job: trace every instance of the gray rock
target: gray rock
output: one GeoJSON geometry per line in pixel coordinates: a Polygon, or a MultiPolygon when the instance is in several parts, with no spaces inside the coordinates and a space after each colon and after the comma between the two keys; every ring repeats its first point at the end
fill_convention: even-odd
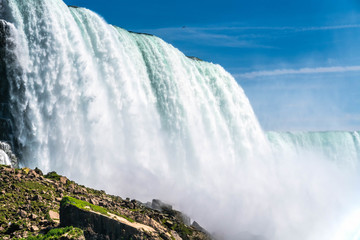
{"type": "Polygon", "coordinates": [[[162,212],[165,211],[165,212],[168,211],[172,211],[172,206],[169,204],[167,204],[158,199],[153,199],[152,201],[151,208],[162,212]]]}
{"type": "Polygon", "coordinates": [[[86,239],[142,239],[144,233],[135,228],[131,226],[115,220],[111,218],[94,212],[90,212],[76,207],[76,206],[69,204],[61,204],[60,209],[60,226],[64,227],[67,226],[71,226],[78,227],[85,230],[84,232],[86,239]]]}

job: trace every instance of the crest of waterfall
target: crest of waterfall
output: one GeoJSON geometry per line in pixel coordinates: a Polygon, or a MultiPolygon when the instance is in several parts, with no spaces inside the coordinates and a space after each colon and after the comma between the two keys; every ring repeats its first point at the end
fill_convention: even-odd
{"type": "Polygon", "coordinates": [[[330,239],[337,230],[336,226],[359,205],[358,168],[359,152],[346,155],[346,167],[342,163],[342,144],[336,151],[336,161],[329,160],[329,154],[318,154],[316,139],[305,142],[315,147],[309,151],[302,150],[307,144],[295,144],[297,137],[278,133],[263,133],[245,93],[231,75],[218,65],[188,58],[177,49],[155,36],[133,33],[108,24],[98,15],[86,9],[68,7],[60,0],[0,0],[0,17],[9,24],[10,34],[7,38],[9,45],[6,61],[7,76],[10,86],[10,102],[22,165],[41,168],[45,171],[55,170],[81,183],[106,190],[111,193],[141,199],[160,198],[173,204],[190,215],[219,237],[230,239],[330,239]]]}

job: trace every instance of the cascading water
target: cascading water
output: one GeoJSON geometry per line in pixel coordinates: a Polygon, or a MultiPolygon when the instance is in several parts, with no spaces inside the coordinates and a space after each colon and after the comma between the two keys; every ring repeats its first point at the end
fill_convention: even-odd
{"type": "Polygon", "coordinates": [[[268,132],[266,133],[269,140],[276,151],[284,152],[286,151],[291,152],[296,154],[300,154],[305,152],[315,154],[320,157],[329,159],[343,166],[347,165],[347,167],[354,168],[359,168],[360,150],[360,132],[356,131],[352,132],[346,132],[334,131],[332,132],[268,132]]]}
{"type": "Polygon", "coordinates": [[[35,1],[17,0],[1,0],[0,5],[1,18],[7,21],[10,31],[7,41],[14,47],[8,49],[7,76],[10,86],[11,109],[22,156],[22,165],[41,168],[45,171],[55,170],[87,185],[105,189],[111,193],[146,200],[157,197],[174,204],[201,223],[209,230],[227,239],[328,239],[338,232],[338,227],[342,220],[360,207],[358,186],[359,178],[357,168],[358,154],[354,161],[355,167],[343,166],[341,160],[334,162],[313,152],[288,150],[285,141],[271,143],[261,129],[245,94],[232,77],[220,66],[190,59],[173,47],[157,37],[134,33],[109,25],[95,13],[81,8],[69,8],[60,0],[39,0],[35,1]]]}

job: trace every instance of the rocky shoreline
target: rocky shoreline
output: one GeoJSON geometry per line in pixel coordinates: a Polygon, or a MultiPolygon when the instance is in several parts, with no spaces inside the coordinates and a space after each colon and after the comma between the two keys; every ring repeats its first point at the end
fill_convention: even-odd
{"type": "Polygon", "coordinates": [[[120,197],[107,194],[103,191],[95,190],[78,184],[54,172],[45,175],[38,169],[33,170],[28,168],[19,169],[8,166],[0,165],[0,239],[123,239],[211,239],[210,235],[195,222],[190,225],[190,219],[178,211],[172,209],[170,205],[163,203],[159,200],[154,200],[150,203],[144,204],[136,200],[124,199],[120,197]],[[56,234],[64,234],[56,238],[45,238],[46,234],[56,234]]]}

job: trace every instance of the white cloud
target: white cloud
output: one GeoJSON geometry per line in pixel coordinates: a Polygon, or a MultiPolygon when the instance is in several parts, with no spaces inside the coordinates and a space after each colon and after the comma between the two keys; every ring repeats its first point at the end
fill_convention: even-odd
{"type": "Polygon", "coordinates": [[[240,74],[236,74],[234,75],[235,77],[244,78],[253,78],[257,77],[274,76],[284,75],[301,74],[310,74],[329,73],[350,72],[360,71],[360,66],[335,66],[331,67],[324,67],[312,68],[290,69],[279,69],[267,71],[257,71],[240,74]]]}
{"type": "Polygon", "coordinates": [[[305,27],[297,29],[300,31],[310,31],[327,30],[332,30],[343,29],[360,28],[360,25],[358,24],[350,24],[348,25],[340,25],[328,26],[310,27],[305,27]]]}
{"type": "Polygon", "coordinates": [[[284,26],[280,27],[258,26],[251,27],[247,26],[232,27],[227,26],[211,27],[205,27],[191,28],[193,29],[205,31],[235,31],[244,30],[242,31],[251,30],[269,30],[280,31],[284,30],[297,31],[315,31],[328,30],[349,29],[356,28],[360,28],[360,24],[348,24],[344,25],[336,25],[320,26],[300,27],[284,26]]]}
{"type": "Polygon", "coordinates": [[[233,24],[228,25],[214,26],[192,27],[185,26],[179,27],[172,27],[148,29],[139,29],[135,31],[150,33],[162,37],[168,41],[181,40],[183,41],[198,42],[203,45],[239,48],[275,48],[274,46],[270,46],[266,44],[258,43],[259,39],[264,39],[280,37],[284,34],[305,32],[310,31],[324,31],[346,29],[355,29],[360,28],[360,24],[335,25],[321,26],[307,26],[303,27],[287,26],[237,26],[233,24]]]}
{"type": "Polygon", "coordinates": [[[224,33],[213,32],[213,29],[201,28],[184,27],[180,28],[169,28],[147,29],[136,30],[142,32],[150,33],[161,37],[169,41],[180,40],[185,41],[189,41],[194,43],[198,42],[202,45],[223,47],[238,48],[271,48],[270,46],[266,46],[255,43],[252,39],[254,37],[244,37],[244,35],[236,35],[224,33]]]}
{"type": "Polygon", "coordinates": [[[296,32],[307,31],[313,31],[334,30],[347,29],[360,28],[360,24],[346,24],[344,25],[338,25],[316,26],[299,27],[289,26],[216,26],[194,27],[189,27],[185,26],[181,27],[170,27],[164,28],[146,29],[141,30],[143,31],[165,33],[185,32],[190,33],[208,32],[215,31],[245,31],[258,30],[281,31],[292,31],[296,32]]]}

